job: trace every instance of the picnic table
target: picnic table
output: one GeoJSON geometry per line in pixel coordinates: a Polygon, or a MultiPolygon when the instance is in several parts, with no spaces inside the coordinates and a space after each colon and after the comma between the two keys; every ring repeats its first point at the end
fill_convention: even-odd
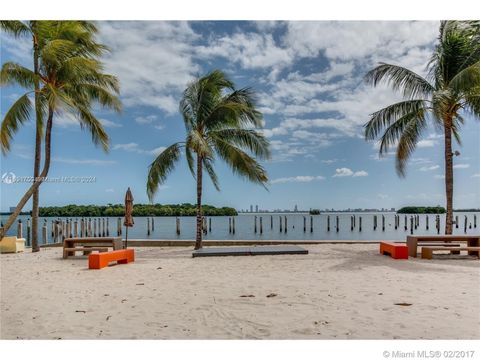
{"type": "Polygon", "coordinates": [[[70,256],[74,256],[76,251],[82,251],[85,256],[93,251],[97,251],[102,252],[108,251],[108,248],[113,248],[113,250],[119,250],[123,248],[123,242],[121,237],[79,237],[75,238],[66,238],[63,243],[63,259],[67,258],[70,256]]]}
{"type": "MultiPolygon", "coordinates": [[[[447,235],[425,236],[412,236],[407,236],[407,244],[409,256],[413,257],[417,257],[418,246],[428,246],[435,245],[435,243],[441,243],[438,245],[453,245],[460,242],[467,242],[467,247],[471,248],[480,247],[480,235],[447,235]]],[[[468,253],[470,255],[475,255],[480,257],[480,251],[476,250],[469,250],[468,253]]],[[[455,251],[455,248],[452,248],[452,251],[455,251]]]]}

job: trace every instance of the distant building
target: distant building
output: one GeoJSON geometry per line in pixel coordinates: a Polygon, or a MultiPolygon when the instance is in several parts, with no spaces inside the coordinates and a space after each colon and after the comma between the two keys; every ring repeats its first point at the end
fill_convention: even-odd
{"type": "Polygon", "coordinates": [[[12,207],[8,208],[11,209],[9,211],[13,213],[15,211],[16,207],[12,207]]]}
{"type": "Polygon", "coordinates": [[[255,211],[256,212],[258,213],[259,211],[259,206],[257,205],[256,204],[255,211]]]}
{"type": "Polygon", "coordinates": [[[391,212],[395,212],[396,209],[395,208],[391,208],[391,212]]]}
{"type": "Polygon", "coordinates": [[[250,212],[253,212],[253,205],[250,205],[250,212]]]}
{"type": "Polygon", "coordinates": [[[294,212],[298,212],[298,207],[296,204],[294,207],[294,212]]]}

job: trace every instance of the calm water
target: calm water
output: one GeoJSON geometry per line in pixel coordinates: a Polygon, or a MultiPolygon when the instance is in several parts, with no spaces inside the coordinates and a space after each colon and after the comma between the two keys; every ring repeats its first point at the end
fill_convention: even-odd
{"type": "MultiPolygon", "coordinates": [[[[400,214],[400,226],[395,230],[395,213],[334,213],[311,216],[307,214],[297,213],[295,214],[243,214],[235,217],[235,234],[229,232],[229,217],[214,217],[208,218],[207,225],[211,218],[211,230],[204,237],[205,239],[220,240],[404,240],[410,232],[410,215],[407,215],[407,230],[405,230],[405,216],[400,214]],[[351,230],[351,216],[355,216],[355,228],[351,230]],[[382,214],[385,218],[385,231],[382,230],[382,214]],[[374,215],[377,215],[377,227],[374,231],[374,215]],[[309,231],[311,218],[313,222],[313,232],[309,231]],[[330,216],[330,232],[326,225],[330,216]],[[257,231],[255,234],[255,215],[257,219],[257,231]],[[337,230],[336,221],[337,215],[339,221],[338,232],[337,230]],[[285,232],[285,216],[287,220],[287,232],[285,232]],[[260,233],[260,217],[262,221],[262,233],[260,233]],[[362,230],[359,229],[360,217],[362,221],[362,230]],[[280,229],[280,216],[282,220],[282,233],[280,229]],[[306,220],[306,231],[304,231],[304,216],[306,220]],[[270,225],[273,218],[273,227],[270,225]]],[[[195,217],[180,217],[180,235],[176,235],[176,217],[154,217],[154,230],[147,236],[147,217],[136,217],[134,226],[129,229],[129,239],[166,239],[170,240],[181,239],[193,239],[195,235],[195,217]]],[[[454,234],[464,234],[464,222],[467,218],[467,234],[480,234],[480,213],[460,213],[456,212],[453,217],[458,216],[459,223],[458,228],[454,225],[454,234]],[[474,226],[474,215],[477,219],[477,227],[474,226]]],[[[426,229],[426,215],[420,215],[417,229],[413,228],[413,233],[419,235],[436,234],[435,215],[428,215],[429,221],[429,230],[426,229]]],[[[45,219],[47,220],[48,243],[54,242],[51,235],[52,221],[58,219],[67,220],[63,218],[41,218],[39,234],[39,239],[42,239],[41,228],[45,219]]],[[[109,220],[109,236],[117,236],[117,218],[112,216],[109,220]]],[[[29,216],[21,216],[23,227],[23,235],[26,239],[26,223],[29,216]]],[[[440,234],[444,231],[445,215],[440,215],[440,234]]],[[[9,234],[13,235],[17,234],[17,223],[10,229],[9,234]]],[[[125,237],[125,227],[122,226],[122,236],[125,237]]],[[[7,216],[2,216],[1,220],[5,222],[7,216]]],[[[79,218],[69,218],[74,221],[79,218]]],[[[80,220],[78,226],[80,230],[80,220]]]]}

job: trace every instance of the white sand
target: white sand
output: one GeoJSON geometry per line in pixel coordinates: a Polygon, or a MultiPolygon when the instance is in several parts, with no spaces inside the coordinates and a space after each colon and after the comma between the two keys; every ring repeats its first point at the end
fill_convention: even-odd
{"type": "Polygon", "coordinates": [[[378,245],[324,245],[307,246],[310,255],[255,256],[251,257],[191,258],[191,248],[136,248],[136,263],[112,266],[101,270],[87,270],[87,258],[61,260],[61,249],[44,249],[40,253],[10,254],[0,256],[1,301],[0,339],[244,339],[480,339],[480,260],[394,260],[376,253],[378,245]],[[411,306],[399,306],[394,303],[411,303],[411,306]],[[273,292],[276,296],[266,297],[273,292]]]}

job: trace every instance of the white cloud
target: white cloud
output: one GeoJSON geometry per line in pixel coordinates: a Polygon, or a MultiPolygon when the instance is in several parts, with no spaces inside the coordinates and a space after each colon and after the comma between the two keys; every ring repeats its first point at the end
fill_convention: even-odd
{"type": "Polygon", "coordinates": [[[347,168],[338,168],[335,171],[335,175],[334,173],[333,177],[345,177],[352,176],[354,173],[351,169],[347,168]]]}
{"type": "Polygon", "coordinates": [[[470,177],[475,178],[480,178],[480,173],[475,173],[477,174],[474,174],[470,177]]]}
{"type": "Polygon", "coordinates": [[[453,165],[453,168],[456,169],[466,169],[470,167],[470,164],[462,163],[464,164],[457,164],[453,165]]]}
{"type": "MultiPolygon", "coordinates": [[[[414,22],[386,21],[382,22],[378,21],[371,22],[359,21],[332,22],[328,21],[310,22],[293,21],[287,23],[288,31],[284,40],[286,45],[291,48],[300,56],[314,57],[321,53],[330,59],[337,59],[345,61],[361,58],[369,58],[375,55],[392,59],[406,56],[411,48],[420,49],[431,44],[437,37],[439,23],[426,21],[414,22]],[[328,37],[324,34],[333,34],[328,37]]],[[[417,58],[418,54],[410,54],[410,56],[417,58]]]]}
{"type": "Polygon", "coordinates": [[[168,114],[172,114],[177,112],[181,92],[189,81],[200,71],[200,67],[193,59],[193,43],[200,37],[192,29],[189,24],[184,22],[143,21],[115,22],[100,22],[100,40],[111,48],[111,54],[105,60],[107,71],[118,76],[120,80],[122,100],[125,106],[150,106],[160,109],[168,114]]]}
{"type": "Polygon", "coordinates": [[[107,188],[106,190],[105,188],[105,192],[107,192],[111,193],[115,192],[113,188],[107,188]]]}
{"type": "Polygon", "coordinates": [[[113,150],[121,150],[143,154],[157,155],[159,154],[167,148],[165,147],[159,147],[149,150],[142,149],[140,148],[138,143],[132,142],[131,143],[119,144],[117,144],[113,146],[113,150]]]}
{"type": "Polygon", "coordinates": [[[368,172],[367,172],[364,170],[357,171],[355,172],[348,168],[344,167],[342,168],[337,168],[333,177],[363,177],[368,176],[368,172]]]}
{"type": "Polygon", "coordinates": [[[437,174],[433,176],[435,177],[433,178],[438,179],[445,179],[445,175],[437,174]]]}
{"type": "Polygon", "coordinates": [[[363,177],[368,176],[368,172],[364,171],[365,170],[361,170],[356,172],[353,174],[353,177],[363,177]]]}
{"type": "Polygon", "coordinates": [[[427,139],[423,139],[425,140],[421,140],[417,143],[417,147],[420,148],[434,147],[436,145],[436,141],[435,140],[427,139]]]}
{"type": "Polygon", "coordinates": [[[239,63],[244,68],[248,69],[278,67],[283,67],[291,63],[293,59],[293,53],[290,49],[277,46],[272,34],[250,33],[243,33],[237,32],[230,36],[225,36],[210,39],[208,45],[195,47],[196,55],[202,58],[222,57],[227,59],[231,62],[239,63]]]}
{"type": "Polygon", "coordinates": [[[421,171],[432,171],[440,168],[440,166],[438,165],[434,165],[430,166],[424,166],[419,169],[421,171]]]}
{"type": "Polygon", "coordinates": [[[122,127],[123,125],[119,123],[106,119],[100,119],[101,124],[105,127],[108,128],[115,128],[122,127]]]}
{"type": "Polygon", "coordinates": [[[140,124],[150,124],[154,122],[157,118],[157,116],[155,115],[148,115],[146,116],[139,116],[135,118],[135,122],[139,123],[140,124]]]}
{"type": "Polygon", "coordinates": [[[70,158],[54,157],[51,161],[62,163],[72,164],[85,165],[101,165],[101,166],[114,164],[117,162],[113,160],[88,159],[74,159],[70,158]]]}
{"type": "Polygon", "coordinates": [[[296,176],[294,177],[284,177],[275,179],[271,181],[271,184],[281,183],[298,182],[302,183],[309,182],[316,180],[323,180],[326,178],[322,176],[296,176]]]}
{"type": "Polygon", "coordinates": [[[337,158],[333,159],[325,159],[320,161],[323,163],[329,165],[335,163],[339,161],[339,159],[335,159],[337,158]]]}

